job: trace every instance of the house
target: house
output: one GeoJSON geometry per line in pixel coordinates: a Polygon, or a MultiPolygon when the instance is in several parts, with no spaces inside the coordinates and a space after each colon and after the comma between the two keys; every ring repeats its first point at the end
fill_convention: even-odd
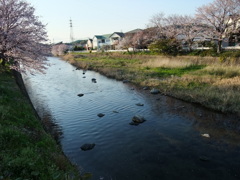
{"type": "Polygon", "coordinates": [[[240,16],[239,14],[237,15],[231,15],[230,18],[229,23],[228,21],[229,25],[229,26],[226,30],[226,34],[228,34],[231,36],[227,37],[226,42],[228,46],[240,46],[240,16]]]}
{"type": "Polygon", "coordinates": [[[88,39],[86,45],[86,49],[88,50],[92,50],[93,48],[93,40],[89,38],[88,39]]]}
{"type": "Polygon", "coordinates": [[[120,32],[115,32],[109,36],[110,41],[111,49],[115,49],[115,46],[119,44],[119,42],[123,39],[124,35],[124,33],[120,32]]]}
{"type": "Polygon", "coordinates": [[[129,31],[124,34],[127,35],[131,35],[129,34],[135,35],[133,34],[139,33],[143,31],[142,29],[135,29],[130,31],[129,31]]]}
{"type": "Polygon", "coordinates": [[[104,48],[104,46],[109,46],[111,45],[110,40],[110,38],[109,38],[111,34],[106,34],[104,35],[95,35],[92,40],[92,45],[93,49],[99,49],[97,50],[104,48]]]}

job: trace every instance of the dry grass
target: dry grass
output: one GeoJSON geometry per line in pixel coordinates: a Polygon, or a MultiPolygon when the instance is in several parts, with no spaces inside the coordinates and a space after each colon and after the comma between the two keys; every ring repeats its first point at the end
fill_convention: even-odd
{"type": "Polygon", "coordinates": [[[180,56],[176,57],[158,56],[154,56],[149,59],[148,58],[143,62],[141,66],[144,67],[151,67],[149,68],[159,67],[176,68],[185,67],[193,65],[212,65],[219,64],[217,58],[209,57],[198,57],[180,56]]]}
{"type": "Polygon", "coordinates": [[[238,76],[240,76],[240,66],[238,65],[233,66],[223,65],[219,64],[221,65],[210,66],[206,67],[202,72],[202,73],[207,74],[218,77],[225,78],[232,78],[238,76]]]}
{"type": "Polygon", "coordinates": [[[179,61],[178,59],[174,59],[166,57],[162,57],[164,58],[157,58],[153,60],[149,60],[145,62],[142,65],[141,63],[141,67],[147,67],[151,68],[160,67],[172,68],[179,67],[184,67],[192,65],[193,63],[189,61],[185,61],[183,60],[179,61]]]}

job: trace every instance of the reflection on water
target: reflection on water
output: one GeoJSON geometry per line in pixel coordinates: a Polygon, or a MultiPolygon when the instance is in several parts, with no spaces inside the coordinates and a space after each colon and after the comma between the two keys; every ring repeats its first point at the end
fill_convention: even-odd
{"type": "Polygon", "coordinates": [[[89,70],[84,75],[82,70],[78,70],[69,64],[56,58],[49,58],[52,65],[44,75],[40,74],[25,77],[25,82],[34,105],[42,118],[47,117],[48,122],[54,122],[61,137],[60,142],[64,152],[74,164],[75,162],[83,172],[92,172],[94,180],[102,179],[107,180],[127,180],[192,179],[240,179],[240,148],[239,144],[240,140],[239,130],[240,130],[239,117],[229,116],[207,110],[196,105],[189,104],[178,100],[160,95],[152,95],[147,91],[139,90],[137,87],[110,79],[89,70]],[[143,115],[147,121],[137,126],[128,125],[135,114],[143,115]],[[79,148],[86,143],[96,143],[94,149],[87,151],[83,151],[79,148]],[[104,117],[97,117],[98,113],[104,113],[104,117]],[[209,134],[210,138],[203,137],[202,134],[209,134]],[[136,106],[137,102],[145,106],[136,106]],[[92,82],[92,78],[96,78],[96,82],[92,82]],[[85,94],[79,98],[78,94],[85,94]]]}

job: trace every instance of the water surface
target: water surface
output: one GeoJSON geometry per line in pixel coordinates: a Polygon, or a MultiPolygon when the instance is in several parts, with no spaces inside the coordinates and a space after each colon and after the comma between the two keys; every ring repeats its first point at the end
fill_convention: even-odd
{"type": "Polygon", "coordinates": [[[66,62],[54,57],[50,57],[49,61],[51,65],[45,74],[29,75],[25,77],[25,83],[36,110],[43,119],[49,119],[54,123],[60,137],[60,142],[64,152],[71,161],[76,164],[82,172],[91,172],[94,180],[158,180],[187,179],[196,180],[204,179],[229,180],[240,179],[240,137],[239,133],[240,127],[239,118],[210,111],[198,106],[160,95],[152,95],[147,91],[140,90],[132,85],[104,77],[98,73],[91,71],[76,70],[76,68],[66,62]],[[137,126],[128,125],[135,114],[143,115],[148,120],[137,126]],[[83,151],[79,148],[86,143],[96,143],[94,149],[87,151],[83,151]],[[105,116],[101,118],[96,115],[103,112],[105,116]],[[202,134],[209,134],[210,138],[203,137],[202,134]],[[82,97],[76,96],[80,93],[84,93],[82,97]],[[96,78],[96,83],[92,82],[92,78],[96,78]],[[140,102],[145,106],[136,106],[140,102]]]}

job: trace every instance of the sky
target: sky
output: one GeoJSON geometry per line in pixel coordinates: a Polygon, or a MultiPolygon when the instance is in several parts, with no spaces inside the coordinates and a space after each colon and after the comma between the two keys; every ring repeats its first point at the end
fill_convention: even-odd
{"type": "Polygon", "coordinates": [[[174,14],[183,15],[194,15],[198,7],[213,2],[213,0],[114,0],[116,1],[110,0],[25,0],[28,2],[35,8],[35,15],[39,17],[43,24],[46,24],[46,29],[48,33],[49,42],[55,43],[63,41],[64,42],[70,42],[70,18],[72,21],[72,28],[74,40],[91,38],[95,35],[111,34],[115,32],[127,32],[138,28],[142,29],[146,28],[151,17],[159,13],[164,13],[166,16],[174,14]]]}

